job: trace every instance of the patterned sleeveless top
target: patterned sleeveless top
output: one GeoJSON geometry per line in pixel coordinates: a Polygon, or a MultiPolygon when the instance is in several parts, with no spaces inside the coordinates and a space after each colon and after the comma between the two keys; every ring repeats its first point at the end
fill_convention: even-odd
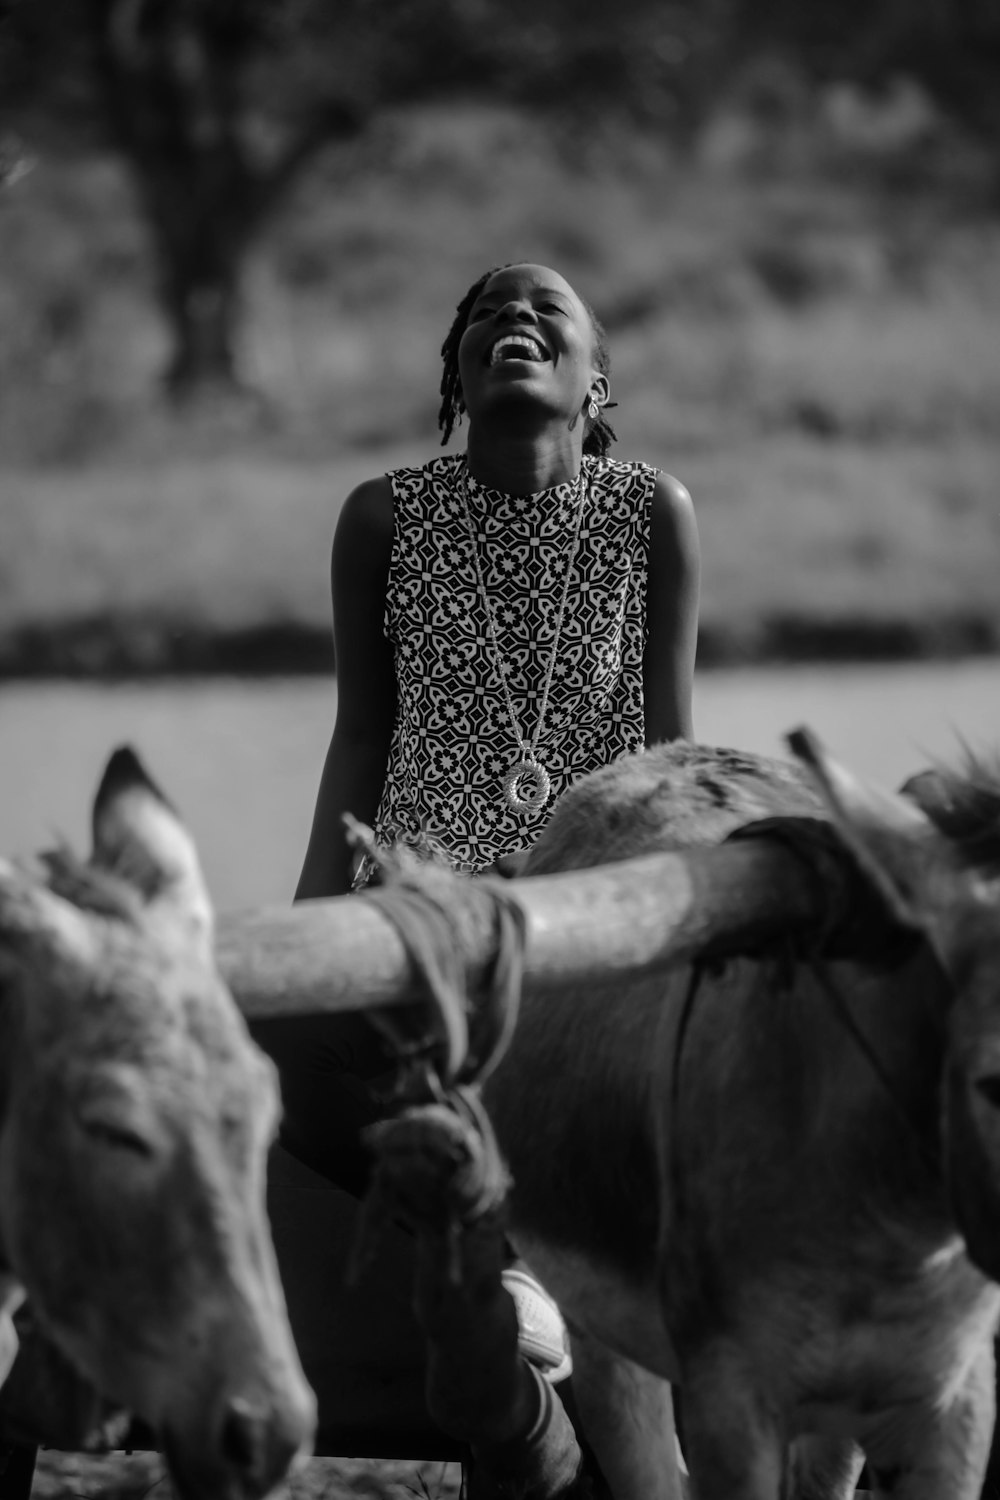
{"type": "MultiPolygon", "coordinates": [[[[465,457],[452,454],[390,474],[394,503],[394,531],[384,630],[394,649],[398,704],[386,780],[374,827],[378,845],[403,842],[444,855],[454,868],[469,874],[483,870],[499,856],[525,850],[535,841],[558,796],[576,779],[644,745],[642,682],[650,499],[657,471],[645,464],[584,457],[586,488],[579,538],[537,756],[551,778],[552,794],[544,810],[512,811],[503,798],[503,776],[522,755],[508,716],[478,582],[463,501],[465,457]]],[[[573,481],[523,497],[485,488],[469,475],[467,493],[486,587],[507,672],[511,697],[525,742],[533,738],[576,519],[580,489],[573,481]]]]}

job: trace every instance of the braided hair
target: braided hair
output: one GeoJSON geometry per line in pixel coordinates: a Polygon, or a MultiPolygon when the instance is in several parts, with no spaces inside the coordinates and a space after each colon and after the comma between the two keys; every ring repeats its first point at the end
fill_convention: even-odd
{"type": "MultiPolygon", "coordinates": [[[[443,370],[440,389],[442,399],[437,423],[443,434],[442,447],[446,444],[465,411],[461,390],[458,356],[459,345],[466,329],[472,308],[485,285],[505,265],[492,268],[479,277],[468,290],[457,306],[455,317],[442,346],[443,370]]],[[[583,446],[584,453],[604,457],[617,435],[601,411],[595,419],[585,416],[586,430],[583,446]]],[[[594,362],[601,374],[608,375],[610,371],[610,356],[605,329],[589,303],[580,298],[591,324],[595,343],[594,362]]]]}

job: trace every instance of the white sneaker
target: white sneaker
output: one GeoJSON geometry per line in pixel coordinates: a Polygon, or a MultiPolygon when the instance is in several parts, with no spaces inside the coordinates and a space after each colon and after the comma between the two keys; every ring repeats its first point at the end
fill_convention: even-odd
{"type": "Polygon", "coordinates": [[[522,1268],[508,1268],[501,1273],[502,1282],[514,1301],[519,1328],[518,1347],[523,1356],[551,1382],[556,1383],[568,1377],[572,1371],[572,1361],[567,1330],[556,1303],[533,1276],[522,1268]]]}

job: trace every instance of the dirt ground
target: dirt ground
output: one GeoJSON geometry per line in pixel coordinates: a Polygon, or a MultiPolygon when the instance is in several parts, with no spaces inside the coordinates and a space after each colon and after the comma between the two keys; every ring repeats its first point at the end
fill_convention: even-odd
{"type": "MultiPolygon", "coordinates": [[[[451,1463],[322,1458],[311,1460],[281,1493],[281,1500],[396,1500],[456,1500],[461,1484],[460,1466],[451,1463]]],[[[99,1457],[43,1451],[39,1456],[32,1493],[39,1500],[167,1500],[173,1494],[162,1458],[156,1454],[117,1454],[99,1457]]]]}

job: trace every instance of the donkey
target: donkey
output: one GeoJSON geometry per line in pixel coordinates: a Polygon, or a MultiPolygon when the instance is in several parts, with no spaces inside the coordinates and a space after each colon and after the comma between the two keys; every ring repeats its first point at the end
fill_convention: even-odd
{"type": "Polygon", "coordinates": [[[564,796],[526,864],[529,878],[720,838],[756,817],[830,818],[895,915],[897,936],[875,960],[832,961],[776,950],[611,986],[597,982],[525,998],[509,1052],[486,1086],[485,1099],[512,1174],[512,1239],[562,1307],[572,1332],[577,1404],[616,1500],[661,1500],[680,1493],[673,1455],[670,1384],[680,1388],[684,1447],[696,1500],[847,1500],[865,1454],[875,1495],[896,1500],[977,1500],[993,1427],[993,1336],[1000,1309],[1000,958],[1000,780],[981,771],[924,779],[909,798],[875,793],[829,761],[809,736],[792,737],[808,768],[696,747],[665,746],[597,772],[564,796]]]}
{"type": "Polygon", "coordinates": [[[6,1377],[17,1346],[11,1316],[23,1297],[49,1340],[102,1395],[140,1416],[156,1433],[180,1494],[193,1500],[252,1500],[269,1492],[312,1446],[316,1408],[292,1341],[264,1208],[265,1162],[279,1111],[274,1069],[252,1042],[213,961],[212,912],[192,842],[130,750],[111,757],[93,806],[93,855],[86,865],[63,850],[47,857],[46,883],[0,862],[0,1376],[6,1377]]]}

